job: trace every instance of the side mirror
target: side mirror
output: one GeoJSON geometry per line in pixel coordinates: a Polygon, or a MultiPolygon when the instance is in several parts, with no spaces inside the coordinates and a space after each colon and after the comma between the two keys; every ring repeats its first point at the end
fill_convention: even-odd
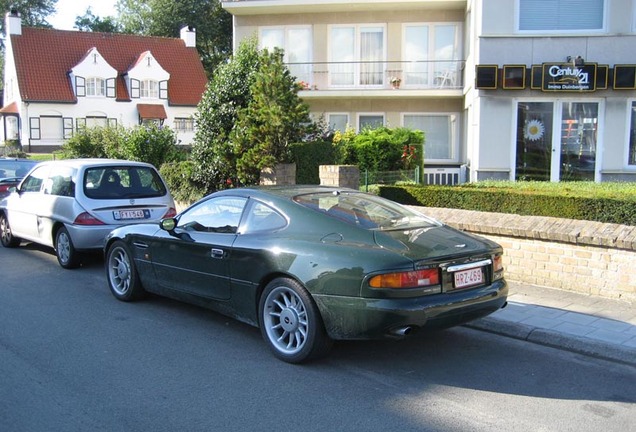
{"type": "Polygon", "coordinates": [[[173,231],[175,228],[177,223],[175,219],[173,218],[169,218],[161,220],[160,225],[161,229],[162,229],[169,232],[173,231]]]}

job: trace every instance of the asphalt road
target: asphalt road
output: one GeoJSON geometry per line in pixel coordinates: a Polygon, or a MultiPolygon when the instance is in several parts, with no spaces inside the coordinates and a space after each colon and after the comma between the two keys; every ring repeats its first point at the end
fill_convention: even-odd
{"type": "Polygon", "coordinates": [[[288,365],[271,356],[257,329],[205,310],[156,297],[133,304],[118,302],[108,292],[101,258],[95,257],[83,268],[72,271],[61,269],[51,251],[31,245],[12,250],[0,248],[0,431],[472,431],[632,431],[636,414],[636,369],[625,366],[462,327],[401,342],[338,342],[327,360],[301,366],[288,365]]]}

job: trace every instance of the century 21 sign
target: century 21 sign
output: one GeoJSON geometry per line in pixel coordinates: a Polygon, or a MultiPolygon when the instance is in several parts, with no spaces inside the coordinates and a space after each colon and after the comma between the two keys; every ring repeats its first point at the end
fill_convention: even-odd
{"type": "Polygon", "coordinates": [[[596,90],[596,73],[597,65],[594,63],[576,66],[571,63],[566,64],[560,63],[542,63],[542,90],[546,92],[556,91],[561,92],[587,92],[596,90]]]}

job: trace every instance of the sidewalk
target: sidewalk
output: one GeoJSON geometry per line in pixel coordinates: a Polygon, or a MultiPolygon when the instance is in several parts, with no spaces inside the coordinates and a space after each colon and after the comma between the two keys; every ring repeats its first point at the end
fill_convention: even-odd
{"type": "Polygon", "coordinates": [[[600,358],[636,366],[636,304],[549,288],[509,282],[508,306],[487,317],[471,322],[466,326],[507,336],[600,358]]]}

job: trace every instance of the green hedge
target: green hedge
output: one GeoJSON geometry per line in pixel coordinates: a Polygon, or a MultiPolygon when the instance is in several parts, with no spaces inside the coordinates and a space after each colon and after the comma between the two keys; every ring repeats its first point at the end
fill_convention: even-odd
{"type": "Polygon", "coordinates": [[[295,143],[290,145],[290,150],[292,155],[292,159],[296,164],[296,180],[297,184],[320,184],[319,169],[319,165],[329,165],[334,164],[335,158],[335,148],[332,143],[324,141],[317,141],[305,143],[295,143]]]}
{"type": "Polygon", "coordinates": [[[636,225],[636,184],[626,183],[577,184],[573,183],[560,183],[544,184],[532,182],[488,182],[484,183],[474,183],[458,186],[437,186],[433,185],[423,186],[380,186],[379,195],[404,204],[430,207],[453,208],[470,210],[565,218],[631,225],[636,225]]]}

